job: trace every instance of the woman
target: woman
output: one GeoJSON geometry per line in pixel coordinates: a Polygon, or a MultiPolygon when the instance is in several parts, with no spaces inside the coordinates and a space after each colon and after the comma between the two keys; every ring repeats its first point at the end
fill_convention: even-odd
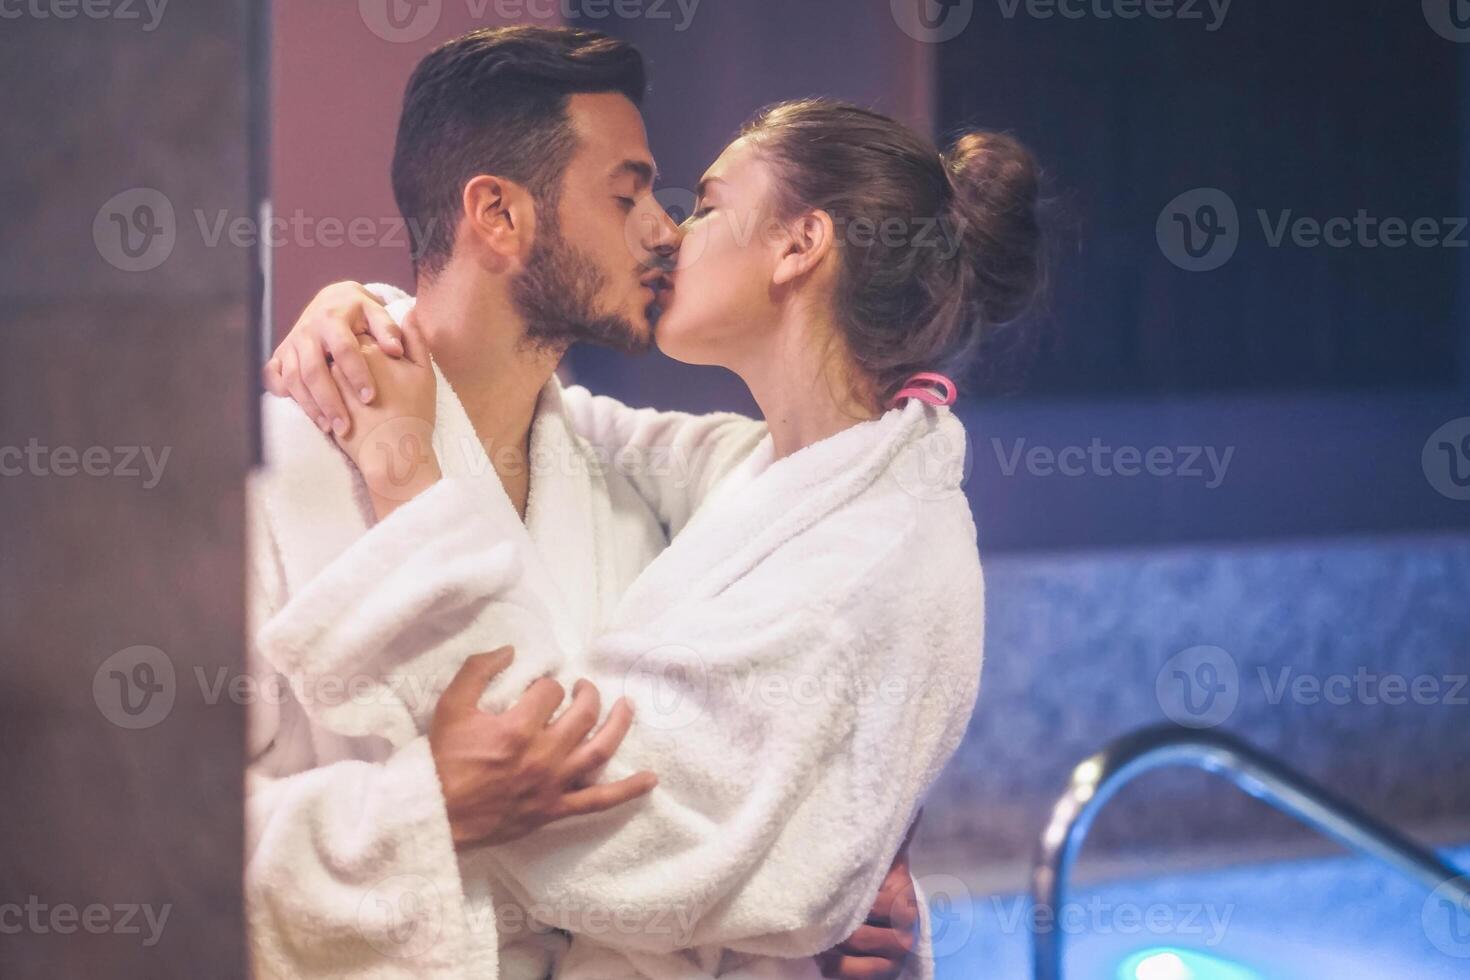
{"type": "MultiPolygon", "coordinates": [[[[523,605],[512,618],[517,656],[554,672],[565,666],[636,703],[643,739],[629,739],[607,770],[656,769],[660,784],[633,817],[614,813],[547,827],[529,841],[492,848],[486,864],[523,903],[576,934],[558,977],[602,979],[691,975],[762,977],[815,975],[807,957],[853,930],[928,790],[962,738],[978,691],[983,610],[974,524],[959,485],[965,444],[949,381],[932,371],[965,367],[988,331],[1017,317],[1036,290],[1039,265],[1035,167],[1025,151],[1004,135],[968,133],[945,155],[888,117],[837,102],[811,100],[774,106],[753,120],[707,172],[662,299],[658,345],[680,361],[727,366],[748,385],[766,421],[636,410],[570,387],[564,398],[582,436],[607,455],[673,450],[683,465],[638,467],[629,474],[674,533],[670,546],[633,584],[604,633],[578,645],[523,605]],[[630,910],[625,929],[588,930],[577,912],[614,906],[630,910]]],[[[378,509],[384,521],[358,545],[384,570],[423,564],[426,587],[396,574],[398,594],[362,593],[347,579],[313,582],[315,619],[302,629],[279,628],[266,642],[289,648],[330,647],[339,662],[381,662],[380,650],[352,650],[369,633],[352,625],[396,601],[390,620],[479,614],[503,597],[473,559],[496,545],[497,530],[456,479],[430,479],[378,509]],[[435,540],[421,551],[404,527],[435,540]]],[[[371,407],[347,397],[355,418],[343,448],[360,465],[379,426],[434,400],[435,372],[369,353],[380,395],[371,407]]],[[[412,733],[428,715],[399,698],[403,718],[366,712],[355,723],[412,733]]],[[[445,653],[398,646],[396,667],[442,672],[445,653]]],[[[411,302],[398,295],[389,309],[401,320],[411,302]]]]}

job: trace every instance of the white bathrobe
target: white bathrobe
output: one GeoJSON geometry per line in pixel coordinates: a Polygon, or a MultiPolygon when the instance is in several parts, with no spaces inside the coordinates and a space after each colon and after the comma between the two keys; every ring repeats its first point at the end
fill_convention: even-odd
{"type": "MultiPolygon", "coordinates": [[[[257,617],[263,671],[287,680],[293,695],[265,728],[277,741],[258,768],[278,774],[252,792],[251,923],[259,967],[281,975],[539,977],[562,950],[561,937],[529,922],[561,926],[575,937],[556,972],[568,980],[683,977],[816,977],[811,957],[860,925],[921,798],[961,739],[977,692],[981,644],[981,581],[969,511],[957,487],[964,434],[950,412],[912,403],[773,464],[764,427],[737,417],[641,412],[550,383],[533,432],[532,499],[522,527],[442,378],[436,446],[447,479],[369,531],[360,487],[343,460],[291,467],[259,490],[275,601],[257,617]],[[454,857],[424,736],[438,691],[466,656],[511,642],[517,662],[488,689],[481,706],[502,709],[538,674],[594,680],[608,705],[626,694],[637,708],[635,725],[602,778],[651,767],[662,780],[650,796],[613,811],[555,823],[520,841],[454,857]],[[677,537],[617,602],[617,594],[662,542],[634,486],[677,537]],[[567,426],[569,420],[604,453],[620,450],[609,469],[567,426]],[[307,554],[291,554],[294,535],[313,537],[307,554]],[[546,562],[546,538],[572,559],[546,562]]],[[[326,442],[288,405],[271,429],[271,441],[326,442]]],[[[919,956],[913,976],[932,976],[932,961],[919,956]]]]}

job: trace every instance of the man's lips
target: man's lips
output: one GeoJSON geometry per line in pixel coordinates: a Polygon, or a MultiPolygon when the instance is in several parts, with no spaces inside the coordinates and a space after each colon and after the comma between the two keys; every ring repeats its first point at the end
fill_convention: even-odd
{"type": "Polygon", "coordinates": [[[642,276],[640,280],[641,285],[657,296],[671,290],[673,286],[671,274],[663,270],[656,270],[642,276]]]}

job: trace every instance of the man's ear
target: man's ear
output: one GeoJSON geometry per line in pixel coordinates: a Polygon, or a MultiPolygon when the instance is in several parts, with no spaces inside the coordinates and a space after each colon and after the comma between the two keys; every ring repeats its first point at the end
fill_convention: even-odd
{"type": "Polygon", "coordinates": [[[505,260],[523,259],[535,237],[535,203],[529,191],[519,183],[491,175],[478,175],[465,185],[462,203],[468,232],[491,253],[505,260]]]}
{"type": "Polygon", "coordinates": [[[781,249],[774,275],[774,282],[779,285],[786,285],[808,274],[818,267],[835,246],[835,229],[831,216],[825,210],[816,210],[807,213],[786,224],[786,234],[780,244],[781,249]]]}

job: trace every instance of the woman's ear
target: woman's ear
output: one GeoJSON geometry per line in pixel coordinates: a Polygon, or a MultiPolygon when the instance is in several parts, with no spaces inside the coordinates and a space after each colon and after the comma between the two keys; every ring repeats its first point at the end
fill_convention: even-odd
{"type": "Polygon", "coordinates": [[[830,215],[823,209],[808,212],[787,224],[787,233],[781,244],[781,250],[774,273],[774,282],[779,285],[786,285],[808,274],[818,267],[836,245],[834,224],[830,215]]]}
{"type": "Polygon", "coordinates": [[[478,175],[466,184],[463,193],[463,208],[468,230],[473,239],[496,257],[512,261],[523,258],[528,252],[535,235],[535,203],[527,189],[516,182],[489,175],[478,175]]]}

